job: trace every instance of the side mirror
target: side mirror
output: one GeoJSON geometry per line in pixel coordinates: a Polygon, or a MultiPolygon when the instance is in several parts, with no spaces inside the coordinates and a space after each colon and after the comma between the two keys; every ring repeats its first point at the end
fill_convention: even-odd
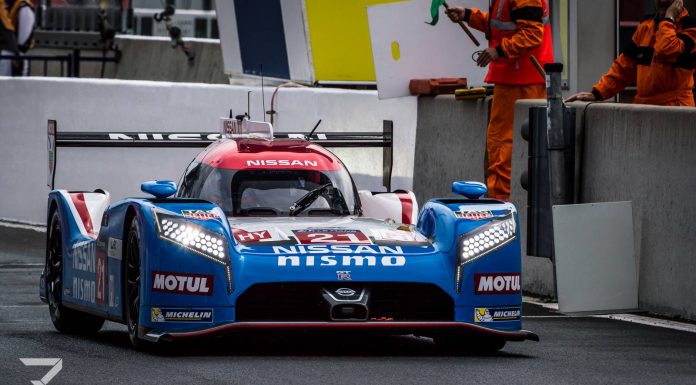
{"type": "Polygon", "coordinates": [[[141,183],[141,191],[152,195],[158,198],[166,198],[176,193],[177,187],[175,182],[166,180],[160,181],[149,181],[141,183]]]}
{"type": "Polygon", "coordinates": [[[479,182],[467,181],[457,181],[452,184],[452,192],[457,194],[462,195],[469,199],[477,199],[487,193],[487,188],[485,184],[479,182]]]}

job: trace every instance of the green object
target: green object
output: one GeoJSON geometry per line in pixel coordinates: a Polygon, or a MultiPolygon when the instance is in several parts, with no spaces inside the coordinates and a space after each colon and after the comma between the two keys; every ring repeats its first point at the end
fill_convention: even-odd
{"type": "Polygon", "coordinates": [[[439,8],[444,5],[445,1],[446,0],[433,0],[431,6],[430,10],[431,12],[432,20],[429,24],[435,26],[439,20],[439,8]]]}

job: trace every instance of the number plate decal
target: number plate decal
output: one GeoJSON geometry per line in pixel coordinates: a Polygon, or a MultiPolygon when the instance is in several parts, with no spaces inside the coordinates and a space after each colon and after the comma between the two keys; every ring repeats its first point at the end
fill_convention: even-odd
{"type": "Polygon", "coordinates": [[[293,232],[297,238],[300,244],[371,244],[370,239],[363,233],[359,230],[331,229],[309,229],[305,230],[294,230],[293,232]]]}

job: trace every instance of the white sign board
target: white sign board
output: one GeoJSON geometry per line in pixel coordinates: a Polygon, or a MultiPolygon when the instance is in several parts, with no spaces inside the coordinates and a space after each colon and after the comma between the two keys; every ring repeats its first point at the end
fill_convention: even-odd
{"type": "MultiPolygon", "coordinates": [[[[412,1],[377,5],[368,7],[369,26],[379,98],[384,99],[411,95],[408,88],[410,79],[429,78],[467,78],[469,86],[483,86],[487,68],[479,68],[472,59],[472,54],[476,51],[486,48],[488,43],[483,33],[469,28],[482,45],[477,48],[457,23],[452,23],[441,8],[439,24],[433,26],[429,25],[431,0],[414,0],[412,1]]],[[[488,10],[488,0],[468,0],[465,6],[488,10]]],[[[449,2],[450,6],[460,5],[449,2]]]]}
{"type": "Polygon", "coordinates": [[[599,203],[553,206],[553,218],[557,289],[559,309],[562,313],[577,313],[581,312],[608,313],[636,310],[638,306],[638,276],[634,248],[632,209],[632,202],[605,202],[599,203]]]}

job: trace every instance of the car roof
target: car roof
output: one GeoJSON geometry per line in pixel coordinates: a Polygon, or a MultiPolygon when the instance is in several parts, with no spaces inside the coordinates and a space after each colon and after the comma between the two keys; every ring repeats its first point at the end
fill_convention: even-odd
{"type": "Polygon", "coordinates": [[[297,169],[327,171],[335,171],[344,168],[343,164],[333,153],[318,145],[302,139],[270,139],[246,138],[244,139],[222,139],[212,144],[197,157],[197,161],[221,169],[245,170],[254,169],[297,169]]]}

